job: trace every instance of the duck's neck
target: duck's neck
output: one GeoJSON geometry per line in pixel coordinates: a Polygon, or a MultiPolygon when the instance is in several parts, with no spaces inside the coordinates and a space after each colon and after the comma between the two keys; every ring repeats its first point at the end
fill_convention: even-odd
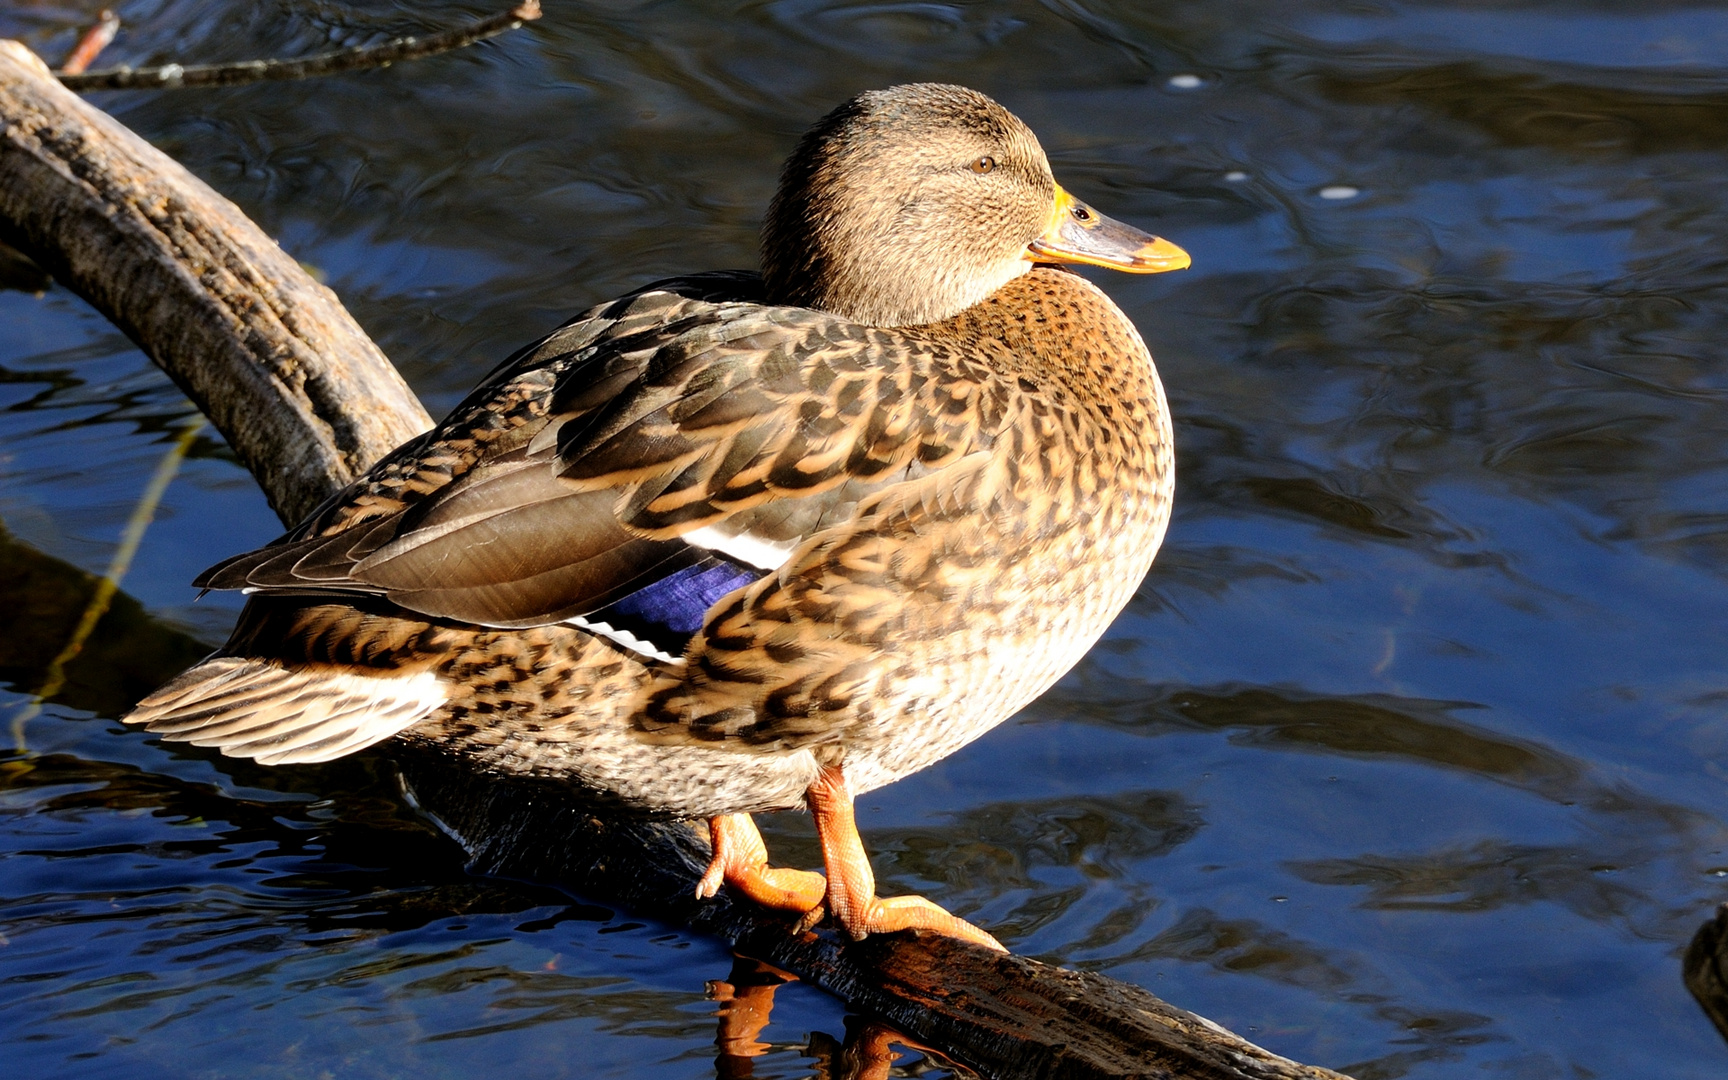
{"type": "Polygon", "coordinates": [[[807,248],[790,259],[775,252],[787,241],[772,239],[764,245],[762,268],[765,295],[770,304],[813,308],[874,327],[889,328],[932,325],[961,313],[1028,270],[1028,264],[1017,257],[1000,259],[966,274],[948,274],[932,268],[942,265],[941,254],[917,246],[869,245],[847,236],[827,238],[823,229],[811,229],[807,248]]]}

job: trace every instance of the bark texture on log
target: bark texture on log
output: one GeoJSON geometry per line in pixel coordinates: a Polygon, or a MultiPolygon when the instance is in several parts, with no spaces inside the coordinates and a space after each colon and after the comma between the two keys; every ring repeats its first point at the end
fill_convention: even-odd
{"type": "Polygon", "coordinates": [[[1701,926],[1690,943],[1683,960],[1683,975],[1687,987],[1724,1038],[1728,1040],[1728,902],[1718,908],[1713,918],[1701,926]]]}
{"type": "MultiPolygon", "coordinates": [[[[400,442],[429,425],[414,395],[336,300],[229,203],[158,151],[56,85],[46,67],[15,42],[0,44],[0,230],[127,331],[189,393],[241,455],[278,511],[291,522],[400,442]]],[[[708,856],[706,842],[690,826],[607,815],[574,803],[560,787],[490,778],[464,759],[402,749],[400,758],[412,796],[467,847],[478,872],[540,880],[721,936],[742,952],[821,985],[857,1009],[879,1015],[919,1040],[992,1076],[1194,1078],[1206,1080],[1346,1080],[1338,1074],[1273,1055],[1139,988],[926,934],[878,935],[856,944],[826,932],[793,936],[787,919],[751,905],[694,898],[694,885],[708,856]]]]}
{"type": "Polygon", "coordinates": [[[219,430],[256,477],[284,522],[295,522],[389,450],[431,426],[428,415],[392,365],[336,299],[229,201],[126,128],[60,86],[44,64],[20,43],[0,40],[0,238],[23,251],[118,325],[173,378],[219,430]]]}

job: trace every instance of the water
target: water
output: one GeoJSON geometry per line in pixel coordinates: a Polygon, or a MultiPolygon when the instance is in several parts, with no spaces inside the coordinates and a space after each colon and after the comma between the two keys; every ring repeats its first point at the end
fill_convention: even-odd
{"type": "MultiPolygon", "coordinates": [[[[1179,508],[1159,564],[1102,646],[1050,695],[962,755],[866,800],[860,818],[886,892],[923,891],[1029,954],[1134,981],[1288,1055],[1372,1077],[1719,1077],[1728,1051],[1680,985],[1678,953],[1728,887],[1728,421],[1728,211],[1728,11],[1708,4],[1207,3],[552,3],[534,27],[460,54],[316,82],[94,99],[231,197],[329,283],[439,413],[498,358],[580,308],[667,273],[747,264],[780,158],[805,123],[856,90],[920,78],[964,82],[996,95],[1037,129],[1065,186],[1106,211],[1176,239],[1196,260],[1183,275],[1099,278],[1145,331],[1171,392],[1179,439],[1179,508]]],[[[225,633],[235,600],[192,601],[191,576],[279,529],[249,478],[209,436],[196,443],[126,581],[124,599],[26,734],[36,756],[4,763],[0,1032],[13,1076],[668,1076],[812,1076],[848,1031],[842,1007],[800,983],[779,988],[760,1057],[716,1059],[717,1003],[735,962],[714,942],[532,885],[469,878],[457,849],[403,808],[385,758],[273,771],[160,744],[114,722],[130,701],[225,633]]],[[[60,289],[0,294],[0,584],[17,625],[0,648],[6,719],[40,686],[149,475],[191,413],[181,395],[100,317],[60,289]]],[[[445,25],[487,11],[483,5],[127,3],[112,61],[215,60],[300,52],[445,25]]],[[[23,4],[0,12],[0,28],[57,55],[89,11],[23,4]]],[[[807,821],[767,822],[777,856],[814,866],[807,821]]],[[[945,1075],[947,1066],[907,1053],[901,1069],[945,1075]]]]}

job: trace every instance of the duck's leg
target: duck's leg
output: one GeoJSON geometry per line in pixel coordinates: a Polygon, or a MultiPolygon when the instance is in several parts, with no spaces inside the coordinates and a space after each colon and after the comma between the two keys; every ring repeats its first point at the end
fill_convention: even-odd
{"type": "Polygon", "coordinates": [[[697,886],[697,897],[707,899],[715,895],[722,883],[758,904],[772,908],[806,912],[819,908],[826,892],[826,880],[815,872],[768,867],[764,841],[748,813],[713,817],[709,823],[712,853],[711,862],[697,886]]]}
{"type": "Polygon", "coordinates": [[[839,767],[824,767],[806,795],[815,822],[827,872],[827,910],[856,941],[875,931],[884,933],[911,928],[927,929],[980,944],[998,951],[1007,951],[994,937],[919,896],[880,898],[875,895],[873,873],[856,828],[852,794],[839,767]]]}

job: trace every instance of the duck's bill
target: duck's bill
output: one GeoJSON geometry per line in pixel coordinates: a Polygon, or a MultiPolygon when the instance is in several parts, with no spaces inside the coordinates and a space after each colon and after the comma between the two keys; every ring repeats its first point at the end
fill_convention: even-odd
{"type": "Polygon", "coordinates": [[[1177,245],[1100,214],[1058,186],[1049,228],[1028,246],[1027,258],[1035,262],[1071,263],[1101,266],[1133,273],[1154,273],[1184,269],[1192,265],[1189,255],[1177,245]]]}

